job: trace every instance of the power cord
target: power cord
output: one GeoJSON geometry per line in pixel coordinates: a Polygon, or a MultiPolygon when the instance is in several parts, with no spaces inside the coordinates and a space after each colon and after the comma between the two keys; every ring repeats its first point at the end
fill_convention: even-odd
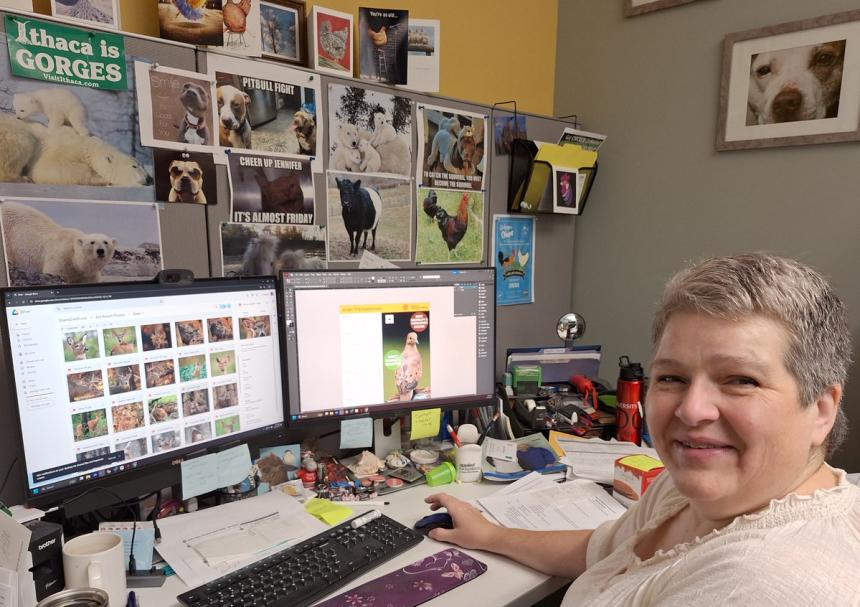
{"type": "Polygon", "coordinates": [[[13,470],[15,466],[18,462],[18,455],[12,461],[9,466],[2,482],[0,485],[0,494],[1,496],[7,484],[13,470]]]}

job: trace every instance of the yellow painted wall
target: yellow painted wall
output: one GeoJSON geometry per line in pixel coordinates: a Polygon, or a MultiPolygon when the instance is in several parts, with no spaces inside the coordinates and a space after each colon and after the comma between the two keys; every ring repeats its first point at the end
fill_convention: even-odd
{"type": "MultiPolygon", "coordinates": [[[[357,21],[358,6],[407,9],[413,18],[440,19],[441,25],[440,95],[488,104],[516,98],[520,110],[549,115],[553,113],[558,0],[401,0],[324,0],[320,5],[352,14],[357,21]]],[[[158,37],[156,0],[120,0],[123,28],[128,31],[158,37]]],[[[36,8],[48,14],[49,0],[36,0],[36,8]]],[[[308,13],[314,3],[308,2],[308,13]]]]}

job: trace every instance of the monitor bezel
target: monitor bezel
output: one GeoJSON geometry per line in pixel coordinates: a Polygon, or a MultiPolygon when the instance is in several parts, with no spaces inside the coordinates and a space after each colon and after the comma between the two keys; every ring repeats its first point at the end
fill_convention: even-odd
{"type": "MultiPolygon", "coordinates": [[[[397,403],[370,407],[368,411],[351,414],[327,415],[293,419],[293,412],[290,405],[288,358],[286,354],[286,312],[282,310],[282,317],[285,323],[281,330],[282,348],[285,364],[282,375],[287,387],[285,394],[285,422],[288,428],[297,430],[334,421],[359,418],[386,419],[403,417],[414,411],[433,409],[448,411],[496,405],[495,380],[493,389],[489,394],[469,395],[462,397],[450,397],[453,402],[425,401],[410,401],[411,406],[402,406],[397,403]]],[[[447,272],[492,271],[492,291],[493,295],[492,318],[493,333],[491,346],[493,374],[495,374],[497,335],[497,286],[498,272],[495,267],[483,266],[447,266],[430,268],[358,268],[330,269],[326,271],[314,270],[282,270],[278,276],[282,299],[286,302],[285,297],[284,275],[329,273],[336,272],[363,273],[392,273],[408,271],[421,272],[447,272]]]]}
{"type": "MultiPolygon", "coordinates": [[[[275,292],[275,318],[279,331],[283,329],[283,288],[276,275],[246,277],[197,277],[190,283],[147,281],[117,281],[97,283],[38,286],[17,286],[0,288],[0,327],[3,344],[2,353],[8,370],[9,397],[15,411],[15,428],[17,452],[21,462],[19,478],[23,483],[26,506],[44,508],[65,503],[95,486],[113,489],[123,487],[120,496],[128,500],[152,491],[180,483],[180,465],[183,460],[224,450],[238,444],[269,440],[284,435],[289,410],[286,403],[287,387],[284,374],[285,354],[282,341],[278,340],[281,382],[281,407],[283,420],[280,424],[246,431],[212,440],[204,445],[187,446],[148,458],[146,463],[132,468],[94,479],[87,480],[34,495],[30,486],[17,385],[13,365],[6,301],[8,292],[39,292],[88,288],[107,288],[119,286],[146,286],[169,293],[170,289],[185,288],[202,283],[212,284],[271,281],[275,292]],[[134,483],[135,475],[150,482],[134,483]]],[[[94,505],[84,511],[107,505],[116,500],[105,500],[105,496],[97,493],[88,501],[94,505]]],[[[79,504],[74,510],[82,510],[79,504]]]]}

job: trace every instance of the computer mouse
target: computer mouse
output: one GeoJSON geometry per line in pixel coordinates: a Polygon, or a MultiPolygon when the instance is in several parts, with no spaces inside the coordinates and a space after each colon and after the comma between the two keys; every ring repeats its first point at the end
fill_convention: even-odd
{"type": "Polygon", "coordinates": [[[414,529],[426,535],[433,529],[438,528],[453,529],[453,522],[449,513],[435,513],[424,517],[416,522],[414,526],[414,529]]]}

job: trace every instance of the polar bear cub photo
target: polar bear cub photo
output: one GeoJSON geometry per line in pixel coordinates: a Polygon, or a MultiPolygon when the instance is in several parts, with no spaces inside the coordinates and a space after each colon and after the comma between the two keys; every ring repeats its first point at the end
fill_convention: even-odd
{"type": "Polygon", "coordinates": [[[82,102],[73,92],[61,87],[41,89],[25,93],[18,93],[13,96],[13,108],[18,119],[23,120],[43,114],[48,118],[48,129],[56,129],[66,124],[70,125],[78,134],[85,137],[89,135],[86,110],[82,102]]]}
{"type": "Polygon", "coordinates": [[[61,226],[40,211],[20,203],[8,201],[1,204],[4,239],[8,266],[24,271],[51,274],[61,277],[66,283],[79,283],[100,282],[101,270],[112,260],[116,247],[116,239],[100,233],[87,234],[78,229],[61,226]]]}

